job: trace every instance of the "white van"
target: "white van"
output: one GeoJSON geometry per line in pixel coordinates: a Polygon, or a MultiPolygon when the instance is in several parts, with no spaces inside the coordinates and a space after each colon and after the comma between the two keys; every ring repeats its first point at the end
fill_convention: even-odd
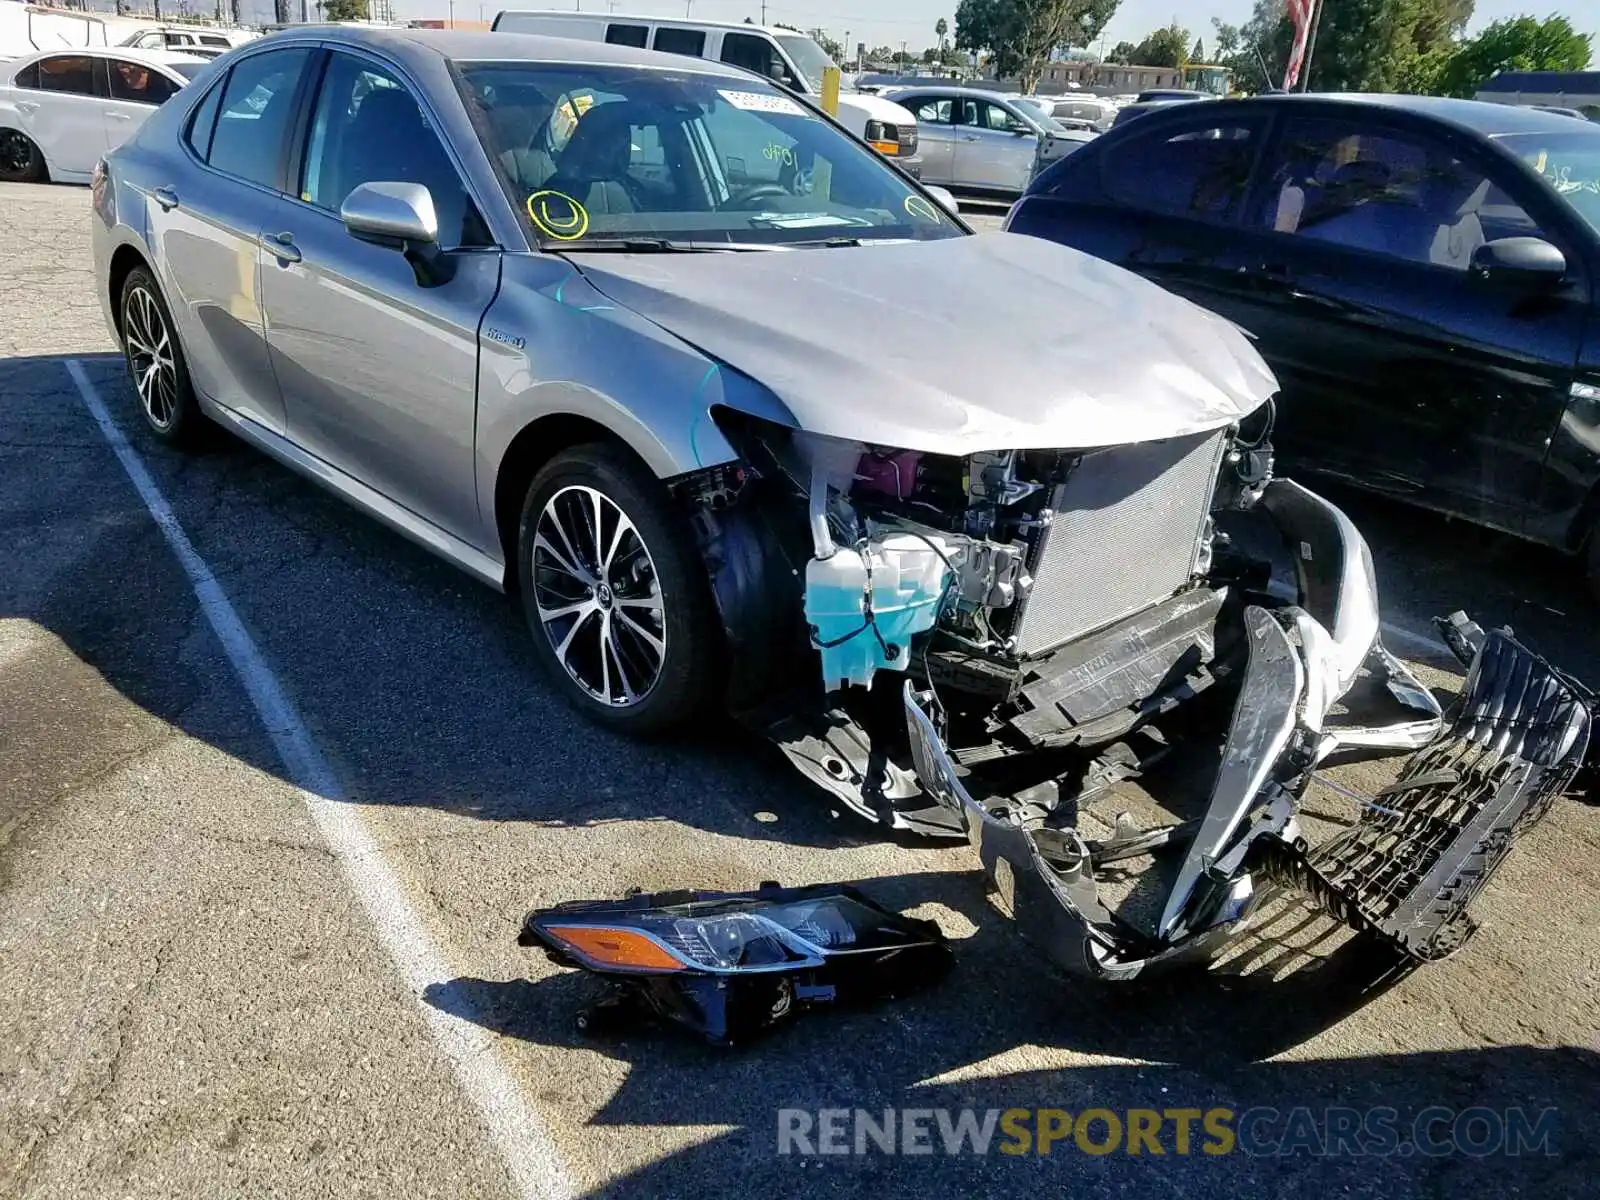
{"type": "MultiPolygon", "coordinates": [[[[815,102],[820,100],[823,70],[835,64],[813,39],[797,31],[742,23],[545,11],[503,11],[494,19],[492,30],[587,40],[690,55],[752,70],[815,102]]],[[[842,125],[909,174],[919,176],[921,167],[915,118],[908,110],[882,97],[841,90],[837,118],[842,125]]]]}

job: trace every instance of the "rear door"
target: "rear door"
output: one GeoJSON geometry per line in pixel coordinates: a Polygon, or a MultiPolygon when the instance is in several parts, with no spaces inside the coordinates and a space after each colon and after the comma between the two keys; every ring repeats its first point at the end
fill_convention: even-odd
{"type": "Polygon", "coordinates": [[[305,450],[446,531],[472,543],[479,528],[473,459],[479,322],[498,288],[500,259],[457,167],[411,87],[386,63],[343,50],[328,53],[290,194],[282,196],[260,228],[265,248],[261,292],[274,371],[284,393],[290,439],[305,450]],[[445,281],[424,282],[401,252],[354,239],[339,218],[339,208],[357,184],[380,181],[420,183],[430,190],[440,222],[440,247],[448,252],[453,273],[445,281]]]}
{"type": "Polygon", "coordinates": [[[921,178],[924,183],[947,186],[958,184],[954,163],[958,131],[954,123],[956,102],[948,95],[897,95],[892,96],[893,101],[908,109],[916,117],[919,137],[919,151],[923,160],[921,178]]]}
{"type": "Polygon", "coordinates": [[[284,177],[287,136],[312,52],[304,47],[255,52],[237,61],[224,77],[214,82],[187,120],[169,178],[157,178],[147,210],[170,307],[182,334],[191,374],[198,391],[276,435],[285,432],[284,406],[267,354],[264,320],[259,301],[260,231],[275,204],[284,177]]]}
{"type": "Polygon", "coordinates": [[[146,63],[131,58],[103,56],[99,61],[107,79],[107,97],[102,106],[106,150],[114,149],[128,139],[155,109],[178,92],[181,85],[146,63]]]}
{"type": "Polygon", "coordinates": [[[37,94],[18,96],[17,106],[23,130],[42,150],[53,173],[69,173],[75,176],[87,176],[105,150],[104,120],[101,114],[103,87],[97,91],[97,67],[94,57],[87,55],[64,54],[47,56],[37,62],[37,94]]]}
{"type": "Polygon", "coordinates": [[[956,103],[957,121],[953,176],[962,186],[1021,193],[1031,176],[1038,149],[1038,137],[1026,125],[1000,105],[979,97],[962,97],[956,103]]]}

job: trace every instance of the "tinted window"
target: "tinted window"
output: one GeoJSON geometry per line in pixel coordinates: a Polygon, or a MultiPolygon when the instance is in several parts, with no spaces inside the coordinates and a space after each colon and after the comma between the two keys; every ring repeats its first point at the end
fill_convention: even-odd
{"type": "Polygon", "coordinates": [[[159,105],[178,91],[178,85],[146,64],[126,59],[115,58],[108,60],[110,95],[112,99],[153,105],[159,105]]]}
{"type": "Polygon", "coordinates": [[[348,55],[334,54],[325,73],[311,123],[300,198],[335,213],[358,184],[379,181],[417,183],[429,188],[438,218],[440,243],[446,247],[485,243],[481,225],[440,140],[410,92],[384,69],[348,55]]]}
{"type": "Polygon", "coordinates": [[[705,35],[703,31],[658,27],[655,33],[653,48],[658,51],[688,55],[698,57],[702,56],[705,42],[705,35]]]}
{"type": "Polygon", "coordinates": [[[262,53],[242,60],[229,73],[207,160],[215,168],[267,186],[279,187],[284,137],[292,119],[294,94],[311,51],[295,48],[262,53]]]}
{"type": "Polygon", "coordinates": [[[605,41],[611,44],[643,48],[647,45],[648,27],[639,25],[610,24],[606,30],[605,41]]]}
{"type": "Polygon", "coordinates": [[[94,95],[93,79],[94,75],[92,58],[85,56],[55,56],[38,61],[38,86],[40,90],[81,95],[94,95]]]}
{"type": "Polygon", "coordinates": [[[13,78],[13,86],[20,88],[37,88],[39,84],[39,69],[37,63],[21,68],[13,78]]]}
{"type": "Polygon", "coordinates": [[[1298,121],[1290,122],[1271,164],[1258,223],[1270,230],[1408,261],[1465,270],[1475,249],[1491,238],[1538,233],[1526,214],[1477,169],[1461,161],[1444,146],[1412,135],[1360,127],[1341,121],[1298,121]]]}
{"type": "Polygon", "coordinates": [[[1239,217],[1257,144],[1256,130],[1237,124],[1186,130],[1178,134],[1160,133],[1130,139],[1108,149],[1101,159],[1102,185],[1108,198],[1136,209],[1172,215],[1231,221],[1239,217]]]}
{"type": "Polygon", "coordinates": [[[734,32],[724,34],[721,53],[722,61],[747,69],[767,77],[772,77],[774,64],[779,62],[770,42],[761,37],[734,32]]]}
{"type": "Polygon", "coordinates": [[[212,137],[221,103],[224,85],[220,83],[211,87],[191,117],[186,137],[191,147],[200,158],[205,159],[209,153],[212,137]]]}

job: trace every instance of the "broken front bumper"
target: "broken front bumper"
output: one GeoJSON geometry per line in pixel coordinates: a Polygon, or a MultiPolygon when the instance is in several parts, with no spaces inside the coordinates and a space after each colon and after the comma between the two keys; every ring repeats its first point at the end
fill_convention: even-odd
{"type": "Polygon", "coordinates": [[[1444,735],[1432,697],[1376,642],[1366,665],[1412,715],[1391,725],[1341,731],[1322,720],[1317,677],[1326,670],[1312,623],[1303,610],[1250,608],[1244,614],[1251,655],[1208,804],[1198,821],[1090,845],[1073,829],[1023,823],[1004,803],[981,804],[969,793],[940,735],[937,697],[906,685],[904,703],[917,775],[927,793],[961,819],[1006,909],[1022,931],[1067,970],[1103,979],[1130,979],[1151,967],[1205,955],[1243,928],[1256,903],[1258,884],[1288,884],[1306,892],[1334,916],[1389,940],[1417,960],[1437,959],[1462,943],[1473,929],[1466,907],[1518,837],[1568,788],[1588,748],[1593,696],[1504,632],[1478,640],[1467,682],[1444,735]],[[1397,782],[1367,804],[1355,828],[1309,851],[1294,817],[1317,760],[1342,744],[1415,748],[1397,782]],[[1095,865],[1148,849],[1159,854],[1169,849],[1183,853],[1154,934],[1128,926],[1101,902],[1095,865]]]}

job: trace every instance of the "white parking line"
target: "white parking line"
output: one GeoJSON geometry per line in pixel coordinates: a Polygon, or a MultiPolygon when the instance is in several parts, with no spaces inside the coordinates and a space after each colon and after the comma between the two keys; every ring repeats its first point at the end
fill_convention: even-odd
{"type": "Polygon", "coordinates": [[[341,863],[353,889],[373,923],[381,943],[417,999],[429,1031],[480,1114],[522,1197],[562,1197],[575,1191],[545,1126],[493,1051],[492,1036],[484,1028],[423,1002],[425,988],[446,984],[453,977],[408,900],[403,885],[386,860],[296,710],[249,635],[212,571],[199,555],[138,456],[111,417],[78,360],[65,364],[87,407],[181,565],[205,614],[327,845],[341,863]]]}

